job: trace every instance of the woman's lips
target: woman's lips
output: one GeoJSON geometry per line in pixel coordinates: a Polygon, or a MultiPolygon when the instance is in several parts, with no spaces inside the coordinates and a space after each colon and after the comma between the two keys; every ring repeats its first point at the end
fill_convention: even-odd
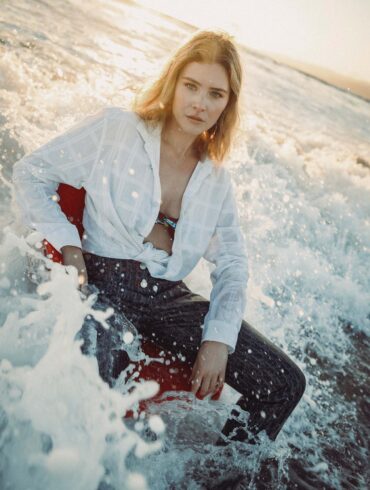
{"type": "Polygon", "coordinates": [[[197,116],[187,116],[189,119],[195,122],[200,123],[205,121],[201,119],[196,117],[197,116]]]}

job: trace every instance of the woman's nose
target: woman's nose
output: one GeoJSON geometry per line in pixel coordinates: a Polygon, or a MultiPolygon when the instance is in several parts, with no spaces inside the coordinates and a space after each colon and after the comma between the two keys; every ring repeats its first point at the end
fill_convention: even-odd
{"type": "Polygon", "coordinates": [[[206,108],[206,99],[205,95],[200,94],[196,94],[198,95],[193,99],[192,107],[197,110],[202,111],[204,111],[206,108]]]}

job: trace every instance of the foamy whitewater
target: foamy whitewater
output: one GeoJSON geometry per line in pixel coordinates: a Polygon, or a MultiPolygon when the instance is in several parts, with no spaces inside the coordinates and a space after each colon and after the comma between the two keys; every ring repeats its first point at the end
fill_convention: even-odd
{"type": "MultiPolygon", "coordinates": [[[[0,152],[2,169],[0,203],[0,489],[60,490],[177,489],[223,488],[223,478],[244,474],[236,488],[366,489],[370,483],[366,480],[368,407],[369,397],[365,388],[368,375],[367,355],[370,318],[370,103],[259,56],[243,51],[245,69],[244,110],[233,153],[228,164],[234,180],[251,270],[245,319],[290,354],[308,378],[305,395],[273,445],[262,434],[259,446],[247,447],[236,443],[226,449],[212,445],[237,395],[226,389],[220,402],[198,401],[185,394],[182,400],[155,406],[143,418],[124,420],[127,409],[135,409],[139,400],[153,395],[158,387],[152,382],[128,387],[121,383],[111,390],[99,377],[95,360],[82,355],[76,335],[86,314],[94,314],[92,296],[85,302],[76,290],[76,274],[44,259],[39,249],[41,237],[34,233],[25,238],[23,229],[16,221],[11,199],[11,171],[15,161],[81,119],[107,105],[129,106],[136,89],[158,70],[159,65],[192,28],[128,2],[113,0],[15,0],[2,2],[0,16],[0,152]]],[[[210,297],[209,265],[203,261],[186,281],[191,289],[210,297]]],[[[140,349],[129,342],[127,347],[140,357],[140,349]]],[[[102,323],[109,313],[99,313],[102,323]]]]}

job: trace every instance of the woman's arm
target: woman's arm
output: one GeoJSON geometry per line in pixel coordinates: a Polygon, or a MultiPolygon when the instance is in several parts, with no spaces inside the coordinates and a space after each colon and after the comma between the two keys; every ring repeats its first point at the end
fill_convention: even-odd
{"type": "Polygon", "coordinates": [[[71,185],[77,188],[81,188],[90,176],[99,157],[102,139],[104,134],[108,109],[106,109],[93,116],[88,117],[65,133],[57,137],[32,153],[24,157],[14,165],[13,172],[14,196],[20,210],[22,219],[27,226],[38,231],[59,251],[66,245],[82,248],[77,229],[67,218],[60,208],[56,191],[61,182],[71,185]]]}
{"type": "Polygon", "coordinates": [[[228,355],[234,351],[246,304],[246,290],[248,278],[248,265],[244,239],[241,231],[236,203],[234,196],[231,180],[228,174],[225,174],[227,188],[216,228],[209,245],[204,255],[205,259],[216,265],[211,274],[212,287],[209,310],[204,320],[202,343],[195,362],[191,378],[194,394],[198,391],[203,397],[217,389],[216,381],[222,384],[224,380],[228,355]]]}
{"type": "Polygon", "coordinates": [[[81,248],[73,246],[62,246],[61,250],[63,258],[63,264],[66,266],[73,266],[77,269],[79,281],[79,287],[81,288],[88,284],[88,278],[87,271],[86,267],[81,248]]]}
{"type": "Polygon", "coordinates": [[[221,211],[215,231],[204,255],[205,259],[216,266],[211,274],[212,289],[210,297],[210,308],[204,320],[204,325],[202,341],[211,340],[228,344],[229,355],[234,351],[237,339],[246,305],[246,291],[248,280],[248,263],[244,237],[241,230],[236,202],[231,181],[227,173],[227,191],[223,202],[221,211]]]}

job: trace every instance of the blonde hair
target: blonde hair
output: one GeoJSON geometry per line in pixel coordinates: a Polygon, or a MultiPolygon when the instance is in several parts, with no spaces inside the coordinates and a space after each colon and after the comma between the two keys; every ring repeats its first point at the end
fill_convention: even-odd
{"type": "Polygon", "coordinates": [[[224,32],[208,31],[198,31],[184,44],[179,48],[169,60],[158,78],[150,85],[148,89],[139,94],[133,105],[133,110],[146,122],[155,124],[166,120],[170,116],[177,81],[182,70],[191,62],[218,63],[224,67],[228,76],[230,91],[228,103],[215,125],[197,137],[194,143],[194,147],[201,159],[207,155],[217,162],[221,162],[229,150],[234,132],[239,118],[238,104],[242,81],[242,69],[240,59],[235,45],[230,36],[224,32]]]}

